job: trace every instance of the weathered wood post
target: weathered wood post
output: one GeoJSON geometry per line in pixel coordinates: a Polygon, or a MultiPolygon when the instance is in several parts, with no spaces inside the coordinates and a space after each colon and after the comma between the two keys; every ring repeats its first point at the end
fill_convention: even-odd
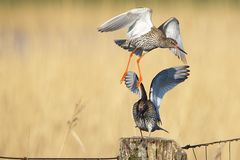
{"type": "Polygon", "coordinates": [[[153,137],[141,139],[141,137],[131,137],[127,138],[121,138],[120,141],[120,148],[119,159],[122,160],[187,160],[187,155],[183,149],[173,140],[155,137],[153,137]]]}

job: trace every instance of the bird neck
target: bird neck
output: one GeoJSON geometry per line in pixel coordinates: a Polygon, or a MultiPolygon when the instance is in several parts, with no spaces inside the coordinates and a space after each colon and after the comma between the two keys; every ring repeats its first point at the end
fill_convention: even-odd
{"type": "Polygon", "coordinates": [[[141,83],[140,87],[141,93],[141,99],[143,100],[147,100],[147,95],[144,87],[142,83],[141,83]]]}
{"type": "Polygon", "coordinates": [[[168,38],[166,37],[162,37],[160,41],[159,39],[159,44],[160,48],[169,48],[168,42],[168,38]]]}

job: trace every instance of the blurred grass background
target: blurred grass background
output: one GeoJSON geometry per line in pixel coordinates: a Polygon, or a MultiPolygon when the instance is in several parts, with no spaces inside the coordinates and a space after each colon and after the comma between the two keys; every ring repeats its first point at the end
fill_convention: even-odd
{"type": "MultiPolygon", "coordinates": [[[[71,117],[76,103],[81,101],[85,108],[79,115],[79,122],[75,129],[84,144],[85,152],[72,136],[68,136],[61,157],[99,157],[117,155],[119,138],[129,136],[139,136],[139,131],[135,128],[131,112],[132,106],[138,97],[132,94],[119,82],[128,59],[128,53],[113,43],[114,39],[125,37],[125,30],[109,33],[98,33],[96,28],[105,21],[114,16],[129,9],[142,6],[148,7],[153,9],[152,21],[157,27],[173,15],[179,19],[185,49],[188,53],[187,57],[191,72],[190,78],[166,95],[161,106],[161,116],[163,123],[163,127],[171,133],[155,132],[151,135],[174,139],[182,145],[205,142],[236,137],[240,136],[240,128],[238,124],[240,112],[240,71],[238,67],[240,55],[240,30],[240,20],[239,1],[206,1],[187,0],[179,2],[173,1],[73,1],[39,1],[27,0],[23,1],[11,0],[1,0],[0,5],[0,145],[0,154],[15,156],[57,156],[67,128],[67,122],[71,117]]],[[[143,77],[143,82],[148,91],[152,79],[159,71],[165,68],[182,64],[168,49],[156,49],[144,57],[141,62],[143,77]]],[[[228,157],[227,146],[209,147],[209,158],[214,158],[219,147],[223,150],[222,155],[223,160],[228,157]]],[[[240,155],[240,144],[232,143],[232,158],[237,159],[240,155]]],[[[204,149],[199,149],[195,151],[200,158],[204,158],[204,149]]],[[[136,56],[131,64],[131,70],[136,71],[136,56]]],[[[192,152],[188,152],[189,159],[193,159],[192,152]]]]}

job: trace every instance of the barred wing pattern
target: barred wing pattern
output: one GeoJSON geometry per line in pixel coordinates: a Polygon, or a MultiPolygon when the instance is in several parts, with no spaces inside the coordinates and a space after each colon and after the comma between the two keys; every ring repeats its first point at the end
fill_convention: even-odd
{"type": "Polygon", "coordinates": [[[151,9],[147,8],[135,8],[137,9],[132,9],[126,12],[112,18],[101,25],[98,29],[98,31],[102,32],[106,32],[113,31],[120,29],[124,27],[128,27],[128,31],[127,35],[129,39],[131,39],[139,37],[144,34],[150,31],[152,26],[153,26],[151,19],[151,13],[152,13],[151,9]]]}
{"type": "Polygon", "coordinates": [[[149,95],[150,99],[154,104],[158,113],[159,113],[160,104],[164,95],[170,90],[180,83],[187,79],[189,74],[189,69],[188,71],[189,66],[185,65],[184,66],[174,67],[166,69],[157,74],[154,78],[151,83],[150,89],[150,93],[149,95]]]}
{"type": "Polygon", "coordinates": [[[145,99],[147,98],[145,89],[144,88],[143,84],[140,85],[140,87],[137,87],[138,77],[136,73],[131,71],[128,71],[126,76],[124,80],[125,80],[125,84],[128,89],[132,92],[136,94],[138,94],[139,98],[145,98],[145,99]]]}
{"type": "MultiPolygon", "coordinates": [[[[179,47],[183,50],[184,50],[182,40],[180,33],[179,21],[175,18],[173,17],[169,19],[160,26],[159,29],[163,31],[165,34],[167,38],[171,38],[175,40],[176,40],[177,44],[178,42],[178,47],[179,47]]],[[[185,63],[187,63],[186,56],[185,58],[185,53],[175,48],[170,48],[170,49],[175,55],[185,63]]]]}

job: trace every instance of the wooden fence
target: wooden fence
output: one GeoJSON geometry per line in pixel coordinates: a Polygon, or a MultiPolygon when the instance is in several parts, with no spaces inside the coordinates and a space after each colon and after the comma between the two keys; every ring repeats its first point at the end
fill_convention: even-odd
{"type": "Polygon", "coordinates": [[[198,160],[198,158],[195,151],[196,148],[200,148],[204,147],[205,160],[208,160],[208,146],[213,145],[224,143],[228,143],[228,160],[232,160],[231,157],[231,148],[232,150],[231,144],[235,142],[239,142],[240,138],[236,138],[232,139],[215,141],[207,143],[195,144],[189,144],[182,147],[181,147],[173,140],[161,138],[151,137],[153,138],[146,138],[142,139],[139,137],[131,137],[127,138],[121,138],[120,143],[119,155],[117,156],[110,157],[94,158],[80,158],[66,157],[62,158],[46,157],[18,157],[6,156],[0,155],[0,159],[4,159],[27,160],[67,160],[65,159],[72,160],[97,160],[120,159],[147,159],[152,160],[150,159],[177,160],[187,160],[187,155],[184,150],[187,150],[192,149],[192,153],[194,156],[195,160],[198,160]]]}

